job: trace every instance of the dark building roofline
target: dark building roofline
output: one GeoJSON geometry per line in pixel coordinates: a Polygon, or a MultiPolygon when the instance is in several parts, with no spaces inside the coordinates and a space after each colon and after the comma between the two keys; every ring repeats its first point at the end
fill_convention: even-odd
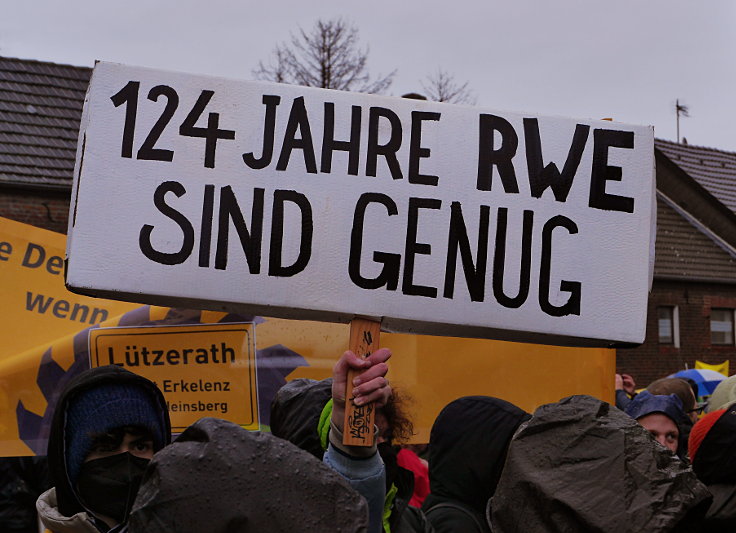
{"type": "Polygon", "coordinates": [[[71,190],[78,138],[84,100],[92,72],[92,68],[0,56],[0,187],[16,189],[23,188],[27,190],[67,192],[71,190]]]}
{"type": "Polygon", "coordinates": [[[732,246],[689,213],[659,190],[657,190],[657,196],[665,202],[692,226],[707,237],[732,257],[736,258],[736,247],[732,246]]]}
{"type": "Polygon", "coordinates": [[[28,191],[40,191],[55,192],[71,194],[72,187],[72,183],[31,183],[18,180],[13,181],[0,181],[0,190],[6,189],[28,191]]]}
{"type": "MultiPolygon", "coordinates": [[[[0,56],[0,58],[5,62],[15,63],[22,66],[51,67],[60,67],[61,70],[69,72],[71,70],[77,70],[81,74],[77,77],[57,76],[68,79],[83,80],[88,80],[91,75],[92,67],[88,66],[82,66],[60,63],[49,61],[43,61],[35,59],[28,59],[4,56],[0,56]]],[[[25,72],[29,69],[21,68],[18,72],[25,72]]]]}
{"type": "Polygon", "coordinates": [[[655,155],[657,167],[657,189],[686,211],[701,223],[726,241],[730,245],[736,248],[736,214],[723,203],[694,178],[674,162],[663,152],[655,147],[655,155]]]}
{"type": "Polygon", "coordinates": [[[679,150],[686,151],[713,152],[730,156],[736,155],[733,151],[712,147],[687,143],[677,143],[679,142],[658,138],[654,140],[656,144],[666,145],[679,150]]]}

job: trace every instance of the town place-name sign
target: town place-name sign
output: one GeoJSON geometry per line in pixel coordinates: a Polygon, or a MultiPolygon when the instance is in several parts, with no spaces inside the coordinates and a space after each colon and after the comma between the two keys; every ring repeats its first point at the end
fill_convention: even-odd
{"type": "Polygon", "coordinates": [[[481,108],[284,85],[196,76],[100,62],[95,67],[85,103],[78,149],[68,243],[66,281],[71,291],[162,305],[183,305],[292,318],[344,321],[360,316],[381,319],[385,330],[583,345],[643,342],[654,235],[654,156],[652,127],[501,112],[481,108]]]}

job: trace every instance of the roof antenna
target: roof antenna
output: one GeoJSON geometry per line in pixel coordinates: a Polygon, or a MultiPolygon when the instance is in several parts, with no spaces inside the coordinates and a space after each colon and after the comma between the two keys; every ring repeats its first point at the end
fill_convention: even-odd
{"type": "Polygon", "coordinates": [[[679,99],[677,99],[676,102],[677,129],[677,142],[679,143],[681,142],[680,133],[680,116],[689,117],[689,107],[683,104],[679,104],[679,99]]]}

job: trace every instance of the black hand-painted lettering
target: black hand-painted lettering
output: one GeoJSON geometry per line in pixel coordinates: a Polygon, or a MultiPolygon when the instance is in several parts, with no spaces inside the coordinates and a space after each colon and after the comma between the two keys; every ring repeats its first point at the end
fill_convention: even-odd
{"type": "Polygon", "coordinates": [[[366,153],[366,176],[376,177],[377,173],[377,160],[379,155],[382,155],[385,159],[393,179],[402,179],[403,175],[397,157],[397,153],[401,145],[402,137],[402,127],[400,119],[394,112],[389,109],[380,107],[371,107],[369,114],[369,124],[368,141],[366,153]],[[383,144],[379,144],[379,122],[380,118],[388,119],[390,132],[389,139],[383,144]]]}
{"type": "Polygon", "coordinates": [[[210,257],[211,239],[213,218],[215,185],[209,184],[205,186],[201,222],[199,257],[199,267],[209,267],[210,263],[210,257]]]}
{"type": "Polygon", "coordinates": [[[412,116],[410,146],[409,160],[408,181],[414,184],[420,184],[436,186],[438,183],[438,176],[420,174],[419,169],[420,159],[429,157],[431,152],[429,148],[421,147],[422,129],[422,123],[429,120],[436,121],[440,121],[440,113],[432,112],[412,111],[412,116]]]}
{"type": "Polygon", "coordinates": [[[141,229],[139,237],[139,246],[143,254],[153,261],[166,265],[174,265],[183,263],[192,252],[194,244],[194,228],[185,215],[168,205],[165,200],[166,193],[171,192],[181,198],[187,191],[181,183],[174,181],[166,181],[159,185],[154,194],[154,204],[159,211],[177,224],[183,233],[182,244],[179,252],[169,253],[161,252],[153,248],[151,241],[151,235],[155,226],[146,224],[141,229]]]}
{"type": "Polygon", "coordinates": [[[601,129],[595,129],[594,134],[594,146],[592,166],[589,206],[598,209],[634,213],[634,199],[630,197],[608,194],[606,188],[606,181],[622,181],[622,167],[608,165],[608,151],[610,147],[630,149],[634,149],[634,133],[630,131],[620,131],[601,129]]]}
{"type": "Polygon", "coordinates": [[[324,106],[325,116],[320,171],[323,173],[331,173],[332,155],[334,151],[345,151],[349,153],[348,166],[348,175],[357,175],[359,167],[360,141],[361,111],[361,106],[352,106],[352,112],[350,133],[350,137],[349,141],[339,141],[334,139],[334,128],[335,116],[334,103],[325,102],[324,106]]]}
{"type": "Polygon", "coordinates": [[[413,281],[415,260],[416,255],[421,254],[427,255],[431,254],[431,244],[417,242],[418,223],[419,213],[420,209],[441,209],[441,200],[437,199],[421,198],[410,198],[409,201],[407,233],[405,244],[404,269],[403,275],[402,290],[403,294],[423,296],[431,298],[436,298],[437,294],[437,288],[428,286],[415,285],[413,281]]]}
{"type": "Polygon", "coordinates": [[[512,160],[518,147],[518,136],[511,124],[503,118],[495,115],[481,114],[479,124],[479,143],[477,189],[487,191],[491,190],[493,167],[497,167],[505,193],[518,193],[519,189],[512,160]],[[499,147],[495,148],[495,131],[501,135],[501,142],[499,147]]]}
{"type": "Polygon", "coordinates": [[[371,345],[373,341],[371,332],[369,331],[364,331],[363,334],[363,339],[365,344],[369,346],[371,345]]]}
{"type": "Polygon", "coordinates": [[[132,153],[134,141],[134,136],[140,85],[140,81],[129,81],[120,91],[111,97],[114,106],[118,107],[124,103],[126,104],[125,120],[124,124],[122,140],[121,157],[128,158],[132,158],[132,153]]]}
{"type": "Polygon", "coordinates": [[[539,289],[539,303],[541,308],[546,314],[556,317],[571,315],[580,315],[581,297],[581,283],[561,280],[559,290],[570,293],[570,297],[566,303],[560,306],[554,306],[550,301],[551,258],[552,254],[552,233],[555,228],[560,227],[567,229],[570,234],[578,234],[578,227],[574,222],[566,217],[559,215],[552,218],[545,223],[542,234],[542,244],[539,289]]]}
{"type": "Polygon", "coordinates": [[[290,159],[291,153],[294,149],[302,149],[307,173],[317,174],[317,168],[310,126],[306,109],[304,102],[304,97],[299,97],[294,99],[286,129],[285,136],[280,155],[276,166],[276,170],[282,171],[286,170],[290,159]],[[298,129],[301,134],[300,138],[295,137],[298,129]]]}
{"type": "Polygon", "coordinates": [[[360,267],[363,244],[362,244],[366,210],[371,203],[378,203],[385,207],[389,216],[398,215],[398,210],[396,204],[389,196],[379,193],[363,193],[356,204],[351,234],[351,239],[348,268],[351,281],[359,287],[366,289],[375,289],[385,286],[389,290],[397,290],[401,258],[400,254],[393,254],[384,252],[374,251],[373,256],[374,261],[383,265],[380,274],[374,278],[366,278],[361,274],[360,267]]]}
{"type": "Polygon", "coordinates": [[[556,201],[565,202],[570,190],[576,173],[582,158],[589,133],[590,127],[586,125],[577,124],[570,149],[561,173],[554,162],[544,165],[538,121],[536,118],[524,118],[524,125],[526,153],[531,196],[539,199],[547,188],[551,187],[556,201]]]}
{"type": "Polygon", "coordinates": [[[260,273],[264,203],[264,189],[260,188],[254,189],[250,230],[247,226],[231,186],[221,188],[218,225],[218,236],[215,255],[215,269],[226,270],[228,259],[228,246],[230,221],[232,221],[239,236],[242,248],[245,254],[251,275],[260,273]]]}
{"type": "Polygon", "coordinates": [[[276,107],[280,104],[281,97],[276,95],[264,95],[262,101],[266,108],[264,122],[263,143],[261,159],[255,158],[252,152],[244,153],[242,156],[244,162],[248,167],[258,170],[267,167],[271,162],[273,154],[275,133],[276,111],[276,107]]]}
{"type": "Polygon", "coordinates": [[[478,234],[477,257],[474,263],[466,226],[462,212],[462,205],[458,202],[452,202],[448,244],[444,291],[443,296],[450,299],[454,296],[455,277],[457,264],[457,254],[459,248],[462,266],[471,301],[483,302],[485,293],[485,283],[487,264],[490,209],[488,205],[481,205],[478,222],[478,234]]]}
{"type": "Polygon", "coordinates": [[[521,254],[519,273],[519,287],[517,295],[513,297],[507,296],[504,290],[504,277],[506,258],[507,224],[508,208],[499,208],[497,216],[495,249],[493,267],[493,290],[495,299],[503,306],[509,308],[519,308],[526,300],[528,296],[530,285],[531,257],[532,253],[532,236],[534,212],[530,210],[524,210],[523,215],[521,254]]]}
{"type": "Polygon", "coordinates": [[[173,88],[165,85],[158,85],[150,90],[148,94],[148,99],[152,101],[158,101],[159,96],[164,96],[167,100],[166,105],[161,115],[147,136],[137,153],[137,159],[144,160],[164,161],[171,162],[173,159],[173,150],[155,148],[155,144],[159,139],[165,128],[173,117],[179,102],[179,96],[173,88]]]}
{"type": "Polygon", "coordinates": [[[189,113],[179,128],[179,134],[184,136],[205,138],[205,149],[204,166],[207,168],[214,168],[217,142],[220,139],[227,140],[231,140],[235,139],[235,131],[229,130],[219,129],[219,113],[208,113],[207,127],[196,127],[195,125],[203,113],[205,108],[209,103],[214,95],[214,91],[208,90],[203,90],[189,113]]]}
{"type": "Polygon", "coordinates": [[[305,269],[311,257],[313,230],[313,218],[311,205],[305,195],[292,190],[275,190],[272,211],[272,222],[269,255],[269,276],[284,277],[291,277],[305,269]],[[296,205],[300,211],[301,219],[300,244],[297,259],[290,265],[286,266],[282,265],[282,250],[284,239],[284,202],[290,202],[296,205]]]}

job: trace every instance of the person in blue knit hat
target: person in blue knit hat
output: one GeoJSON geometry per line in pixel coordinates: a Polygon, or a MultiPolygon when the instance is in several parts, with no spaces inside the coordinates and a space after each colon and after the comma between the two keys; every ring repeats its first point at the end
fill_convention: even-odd
{"type": "Polygon", "coordinates": [[[163,396],[154,383],[120,367],[112,365],[89,370],[72,379],[59,397],[54,414],[49,438],[48,453],[49,468],[54,487],[40,496],[36,506],[43,524],[54,533],[70,532],[117,533],[125,531],[128,517],[144,472],[153,454],[170,442],[170,421],[163,396]]]}

